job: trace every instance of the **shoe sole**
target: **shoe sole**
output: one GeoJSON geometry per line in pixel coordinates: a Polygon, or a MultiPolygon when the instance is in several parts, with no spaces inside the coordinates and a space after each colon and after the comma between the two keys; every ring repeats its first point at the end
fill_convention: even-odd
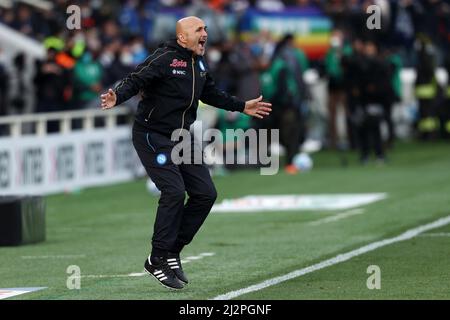
{"type": "Polygon", "coordinates": [[[166,285],[160,281],[159,280],[156,276],[151,273],[151,272],[144,268],[145,272],[152,276],[155,280],[156,279],[159,284],[166,288],[170,290],[177,291],[183,289],[183,287],[181,288],[177,288],[171,287],[166,285]]]}

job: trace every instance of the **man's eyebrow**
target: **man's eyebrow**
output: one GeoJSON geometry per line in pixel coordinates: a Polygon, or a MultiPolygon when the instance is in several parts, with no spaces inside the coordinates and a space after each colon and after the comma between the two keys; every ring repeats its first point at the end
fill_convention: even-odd
{"type": "Polygon", "coordinates": [[[206,30],[207,28],[207,26],[201,26],[197,28],[196,31],[200,31],[202,29],[206,30]]]}

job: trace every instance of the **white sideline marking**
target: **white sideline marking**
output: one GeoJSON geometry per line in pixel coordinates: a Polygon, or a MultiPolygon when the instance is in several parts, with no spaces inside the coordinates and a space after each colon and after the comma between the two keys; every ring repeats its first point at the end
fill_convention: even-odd
{"type": "Polygon", "coordinates": [[[9,298],[15,296],[45,289],[48,287],[33,287],[31,288],[0,288],[0,300],[9,298]]]}
{"type": "Polygon", "coordinates": [[[213,300],[227,300],[252,292],[260,290],[303,275],[331,266],[351,259],[352,258],[394,243],[411,239],[424,232],[450,224],[450,216],[439,219],[431,223],[420,226],[409,230],[396,237],[391,238],[375,242],[343,254],[340,254],[332,258],[304,268],[293,271],[285,275],[266,280],[260,283],[241,289],[233,291],[214,297],[213,300]]]}
{"type": "Polygon", "coordinates": [[[344,219],[352,216],[361,214],[365,213],[365,210],[361,208],[357,208],[350,210],[346,211],[336,214],[332,216],[326,217],[322,219],[310,222],[309,225],[315,226],[344,219]]]}
{"type": "Polygon", "coordinates": [[[186,257],[185,260],[198,260],[204,258],[201,256],[188,256],[190,257],[186,257]]]}
{"type": "MultiPolygon", "coordinates": [[[[130,277],[139,277],[147,275],[148,274],[144,271],[145,272],[133,273],[126,274],[120,275],[81,275],[80,278],[109,278],[130,277]]],[[[213,256],[216,254],[212,252],[204,252],[206,253],[201,253],[197,256],[191,256],[187,257],[180,262],[183,264],[185,264],[195,260],[203,259],[205,257],[213,256]]]]}
{"type": "Polygon", "coordinates": [[[201,253],[200,256],[206,256],[204,257],[209,256],[213,256],[216,254],[212,252],[204,252],[206,253],[201,253]]]}
{"type": "Polygon", "coordinates": [[[197,256],[190,256],[185,258],[180,261],[183,264],[185,264],[190,262],[194,260],[198,260],[204,258],[204,257],[213,256],[215,255],[215,253],[209,252],[204,252],[206,253],[201,253],[197,256]]]}
{"type": "Polygon", "coordinates": [[[450,237],[450,233],[426,233],[424,234],[419,235],[422,237],[450,237]]]}
{"type": "Polygon", "coordinates": [[[143,272],[141,273],[131,273],[125,276],[134,277],[138,277],[143,276],[147,273],[143,272]]]}
{"type": "MultiPolygon", "coordinates": [[[[127,277],[131,276],[129,274],[123,275],[81,275],[80,278],[115,278],[123,277],[127,277]]],[[[76,276],[72,276],[72,277],[77,278],[76,276]]]]}
{"type": "Polygon", "coordinates": [[[77,255],[47,255],[35,256],[31,255],[27,256],[21,256],[22,259],[63,259],[80,258],[84,258],[87,256],[84,254],[81,254],[77,255]]]}

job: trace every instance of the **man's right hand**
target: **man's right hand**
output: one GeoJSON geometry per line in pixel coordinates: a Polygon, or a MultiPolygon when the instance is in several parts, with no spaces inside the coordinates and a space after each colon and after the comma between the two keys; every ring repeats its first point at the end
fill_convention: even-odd
{"type": "Polygon", "coordinates": [[[101,95],[101,107],[103,110],[112,108],[116,105],[117,99],[117,97],[115,93],[112,89],[109,89],[107,93],[101,95]]]}

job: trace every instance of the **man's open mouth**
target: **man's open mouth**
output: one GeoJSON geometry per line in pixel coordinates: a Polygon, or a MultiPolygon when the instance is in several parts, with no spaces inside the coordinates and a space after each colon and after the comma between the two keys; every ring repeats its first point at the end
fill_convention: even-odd
{"type": "Polygon", "coordinates": [[[199,44],[200,48],[204,49],[205,48],[206,40],[207,39],[201,39],[200,41],[199,39],[199,44]]]}

